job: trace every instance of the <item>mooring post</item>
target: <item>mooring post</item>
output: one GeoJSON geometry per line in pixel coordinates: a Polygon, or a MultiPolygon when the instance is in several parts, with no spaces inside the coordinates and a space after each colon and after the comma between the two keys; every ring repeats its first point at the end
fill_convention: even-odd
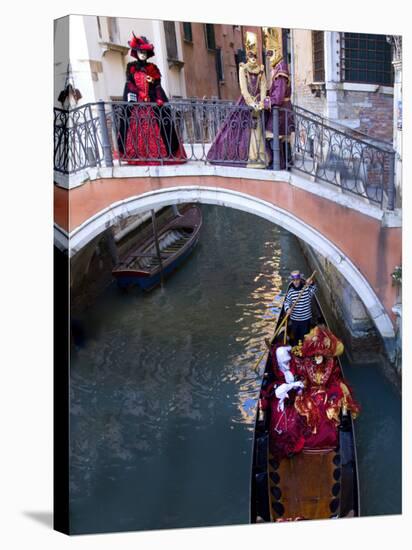
{"type": "Polygon", "coordinates": [[[153,229],[155,242],[156,250],[159,262],[160,270],[160,280],[161,286],[162,288],[164,283],[163,268],[161,254],[158,238],[157,227],[155,211],[153,208],[151,211],[153,229]]]}

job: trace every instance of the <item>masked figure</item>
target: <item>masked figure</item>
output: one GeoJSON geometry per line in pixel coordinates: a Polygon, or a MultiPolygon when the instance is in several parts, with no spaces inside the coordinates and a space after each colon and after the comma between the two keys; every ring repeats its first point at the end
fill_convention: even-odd
{"type": "Polygon", "coordinates": [[[279,108],[279,129],[280,151],[280,169],[286,169],[286,155],[291,163],[290,145],[289,141],[291,133],[295,131],[294,120],[291,101],[291,89],[290,76],[287,63],[284,61],[281,49],[281,42],[276,33],[276,29],[270,28],[265,28],[265,41],[266,55],[269,59],[271,69],[268,85],[268,95],[265,101],[266,115],[265,127],[266,129],[266,138],[270,141],[273,137],[273,116],[272,109],[278,107],[279,108]]]}
{"type": "Polygon", "coordinates": [[[117,107],[119,157],[130,164],[145,165],[174,164],[186,161],[186,154],[181,144],[175,127],[172,109],[167,105],[168,99],[161,85],[161,75],[157,65],[146,60],[154,55],[154,46],[144,37],[137,37],[133,34],[132,40],[129,41],[130,55],[137,60],[129,63],[126,70],[126,82],[123,96],[123,100],[131,103],[130,105],[117,107]]]}
{"type": "Polygon", "coordinates": [[[294,408],[304,420],[305,427],[303,433],[305,440],[304,449],[334,449],[338,443],[338,426],[341,421],[341,415],[346,416],[350,410],[354,419],[359,412],[359,406],[352,397],[349,387],[342,377],[341,371],[338,364],[337,357],[343,353],[344,348],[342,343],[327,327],[320,325],[314,328],[305,337],[302,345],[293,349],[291,367],[299,378],[303,381],[305,388],[301,395],[296,396],[294,403],[294,408]]]}
{"type": "Polygon", "coordinates": [[[258,64],[257,57],[257,42],[254,33],[246,32],[246,48],[247,62],[239,64],[239,79],[241,95],[233,109],[220,128],[207,155],[207,160],[212,163],[233,166],[263,168],[267,166],[269,157],[266,150],[266,145],[262,125],[264,105],[263,101],[266,95],[266,79],[263,65],[258,64]]]}
{"type": "Polygon", "coordinates": [[[295,398],[303,391],[303,383],[297,379],[291,359],[291,346],[275,344],[269,351],[272,364],[271,381],[262,392],[260,406],[269,415],[270,449],[271,454],[278,459],[281,459],[301,451],[305,442],[303,435],[304,426],[304,420],[294,407],[295,398]]]}

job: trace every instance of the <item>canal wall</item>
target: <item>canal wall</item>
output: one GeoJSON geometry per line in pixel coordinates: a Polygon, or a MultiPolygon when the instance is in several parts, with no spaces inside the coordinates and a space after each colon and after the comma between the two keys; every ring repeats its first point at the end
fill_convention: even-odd
{"type": "Polygon", "coordinates": [[[72,318],[77,318],[84,310],[93,305],[96,299],[112,281],[112,273],[113,264],[110,241],[111,239],[110,229],[97,236],[97,237],[70,259],[70,312],[72,318]]]}
{"type": "MultiPolygon", "coordinates": [[[[75,317],[80,316],[83,311],[94,303],[98,297],[113,281],[112,270],[118,261],[129,249],[147,237],[152,231],[151,211],[121,219],[113,226],[105,230],[79,251],[70,258],[70,286],[71,314],[75,317]]],[[[163,209],[156,209],[156,218],[159,224],[173,215],[172,208],[168,207],[163,209]]]]}
{"type": "Polygon", "coordinates": [[[312,271],[316,270],[316,280],[319,286],[318,295],[319,301],[327,319],[331,329],[342,338],[349,361],[361,365],[366,365],[372,363],[379,363],[383,365],[387,375],[399,387],[401,368],[401,348],[402,344],[401,321],[401,315],[394,311],[397,316],[396,340],[394,354],[389,358],[382,340],[362,302],[353,289],[328,259],[322,256],[304,242],[300,240],[301,249],[312,271]]]}

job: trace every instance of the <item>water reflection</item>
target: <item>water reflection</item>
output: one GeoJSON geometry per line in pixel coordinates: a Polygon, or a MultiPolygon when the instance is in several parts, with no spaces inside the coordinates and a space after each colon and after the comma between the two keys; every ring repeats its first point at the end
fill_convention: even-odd
{"type": "Polygon", "coordinates": [[[272,335],[290,269],[307,270],[296,240],[291,234],[266,221],[244,213],[218,207],[203,207],[204,224],[199,245],[190,260],[168,281],[163,292],[159,289],[147,295],[134,291],[123,295],[112,285],[81,321],[87,328],[88,341],[72,356],[71,381],[71,521],[74,532],[91,532],[248,523],[251,452],[255,412],[264,361],[256,373],[253,367],[265,348],[264,338],[272,335]]]}
{"type": "Polygon", "coordinates": [[[112,286],[83,319],[89,338],[85,346],[74,353],[71,374],[71,496],[73,529],[78,532],[235,523],[248,522],[249,474],[252,432],[261,373],[252,369],[262,350],[263,338],[270,335],[280,304],[282,283],[280,234],[284,238],[287,233],[266,222],[239,212],[210,207],[204,207],[204,228],[198,249],[188,263],[167,284],[165,290],[143,295],[136,291],[124,296],[112,286]],[[189,487],[202,489],[202,503],[195,506],[189,487]],[[166,495],[171,504],[164,504],[162,513],[157,502],[166,495]]]}

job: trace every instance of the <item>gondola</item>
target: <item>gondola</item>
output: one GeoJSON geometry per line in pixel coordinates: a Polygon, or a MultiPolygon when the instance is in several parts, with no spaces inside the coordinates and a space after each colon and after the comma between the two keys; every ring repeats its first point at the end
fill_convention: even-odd
{"type": "Polygon", "coordinates": [[[200,229],[202,224],[202,216],[200,208],[195,205],[184,205],[178,214],[167,220],[163,225],[158,228],[157,243],[153,232],[142,242],[127,252],[111,272],[117,281],[119,287],[127,288],[133,285],[137,285],[146,291],[150,291],[161,283],[161,279],[167,277],[177,269],[192,252],[198,242],[200,229]]]}
{"type": "MultiPolygon", "coordinates": [[[[271,454],[269,444],[270,437],[276,437],[275,432],[270,434],[268,418],[262,418],[262,412],[257,408],[253,446],[251,484],[250,523],[347,517],[360,516],[359,484],[354,426],[350,412],[338,428],[338,447],[328,452],[312,452],[304,450],[292,456],[278,460],[271,454]]],[[[313,325],[327,324],[316,295],[313,299],[313,325]]],[[[271,375],[271,360],[268,352],[259,398],[271,375]]],[[[283,305],[276,325],[279,327],[285,314],[283,305]]],[[[342,366],[338,356],[339,367],[343,377],[342,366]]]]}

